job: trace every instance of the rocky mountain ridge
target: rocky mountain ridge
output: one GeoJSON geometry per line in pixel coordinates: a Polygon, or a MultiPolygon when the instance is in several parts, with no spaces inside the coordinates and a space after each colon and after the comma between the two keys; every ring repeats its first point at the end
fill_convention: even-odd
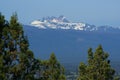
{"type": "Polygon", "coordinates": [[[101,26],[97,27],[97,26],[85,23],[81,22],[70,22],[70,21],[65,18],[67,17],[61,16],[57,17],[51,16],[53,17],[46,17],[41,19],[43,20],[35,20],[30,23],[30,25],[36,27],[40,29],[58,29],[73,30],[88,31],[112,31],[116,32],[120,31],[120,28],[119,27],[105,26],[101,26]]]}

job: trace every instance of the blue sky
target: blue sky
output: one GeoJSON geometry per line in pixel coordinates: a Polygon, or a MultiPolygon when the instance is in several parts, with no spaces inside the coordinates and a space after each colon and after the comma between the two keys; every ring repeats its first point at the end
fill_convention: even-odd
{"type": "Polygon", "coordinates": [[[22,24],[28,24],[32,21],[36,19],[41,19],[42,17],[51,16],[56,16],[63,15],[68,18],[71,22],[85,22],[90,24],[94,24],[98,26],[103,25],[120,26],[120,0],[1,0],[0,3],[0,12],[6,16],[6,19],[10,19],[8,18],[15,12],[17,12],[19,20],[22,24]]]}

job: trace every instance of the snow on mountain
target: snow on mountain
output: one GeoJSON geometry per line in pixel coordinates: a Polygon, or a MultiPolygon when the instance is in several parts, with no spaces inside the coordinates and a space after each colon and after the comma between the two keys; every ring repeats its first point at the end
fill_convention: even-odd
{"type": "Polygon", "coordinates": [[[76,22],[70,22],[70,21],[65,18],[67,17],[61,16],[57,17],[51,16],[53,17],[46,17],[41,20],[36,20],[32,21],[30,25],[31,25],[40,29],[64,29],[68,30],[69,29],[75,30],[90,31],[108,31],[108,30],[112,31],[114,28],[115,30],[118,29],[120,30],[119,28],[116,28],[108,26],[104,26],[96,27],[96,26],[84,23],[78,22],[74,23],[76,22]]]}

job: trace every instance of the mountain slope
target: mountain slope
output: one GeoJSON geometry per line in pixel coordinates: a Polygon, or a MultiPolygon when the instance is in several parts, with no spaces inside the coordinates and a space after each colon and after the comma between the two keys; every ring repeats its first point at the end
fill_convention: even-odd
{"type": "Polygon", "coordinates": [[[103,45],[103,48],[110,53],[110,58],[114,61],[120,60],[119,58],[120,54],[119,52],[120,48],[120,36],[119,38],[120,32],[116,33],[110,32],[94,32],[73,30],[55,29],[39,29],[34,27],[28,26],[24,26],[25,33],[28,37],[30,41],[30,48],[35,52],[35,56],[39,58],[46,59],[49,57],[50,53],[55,52],[56,54],[56,55],[61,62],[70,63],[78,63],[79,65],[79,62],[85,60],[87,56],[87,49],[90,47],[94,48],[100,44],[103,45]]]}

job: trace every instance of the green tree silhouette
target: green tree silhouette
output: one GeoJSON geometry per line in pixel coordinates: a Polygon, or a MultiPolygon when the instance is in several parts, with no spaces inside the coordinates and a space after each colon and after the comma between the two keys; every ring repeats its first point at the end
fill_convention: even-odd
{"type": "Polygon", "coordinates": [[[93,54],[92,49],[91,47],[88,51],[88,64],[80,63],[79,69],[79,73],[78,80],[113,80],[115,71],[111,66],[110,64],[110,60],[108,60],[109,55],[107,54],[109,53],[104,52],[101,45],[100,44],[94,53],[93,54]]]}
{"type": "Polygon", "coordinates": [[[52,54],[49,60],[43,61],[35,58],[33,53],[29,48],[29,42],[27,36],[24,35],[23,27],[22,26],[18,21],[17,14],[15,13],[11,16],[10,21],[5,20],[5,18],[0,12],[0,80],[46,80],[50,79],[55,80],[60,80],[59,78],[63,79],[64,80],[63,78],[65,78],[64,75],[61,65],[58,62],[54,54],[52,54]]]}

